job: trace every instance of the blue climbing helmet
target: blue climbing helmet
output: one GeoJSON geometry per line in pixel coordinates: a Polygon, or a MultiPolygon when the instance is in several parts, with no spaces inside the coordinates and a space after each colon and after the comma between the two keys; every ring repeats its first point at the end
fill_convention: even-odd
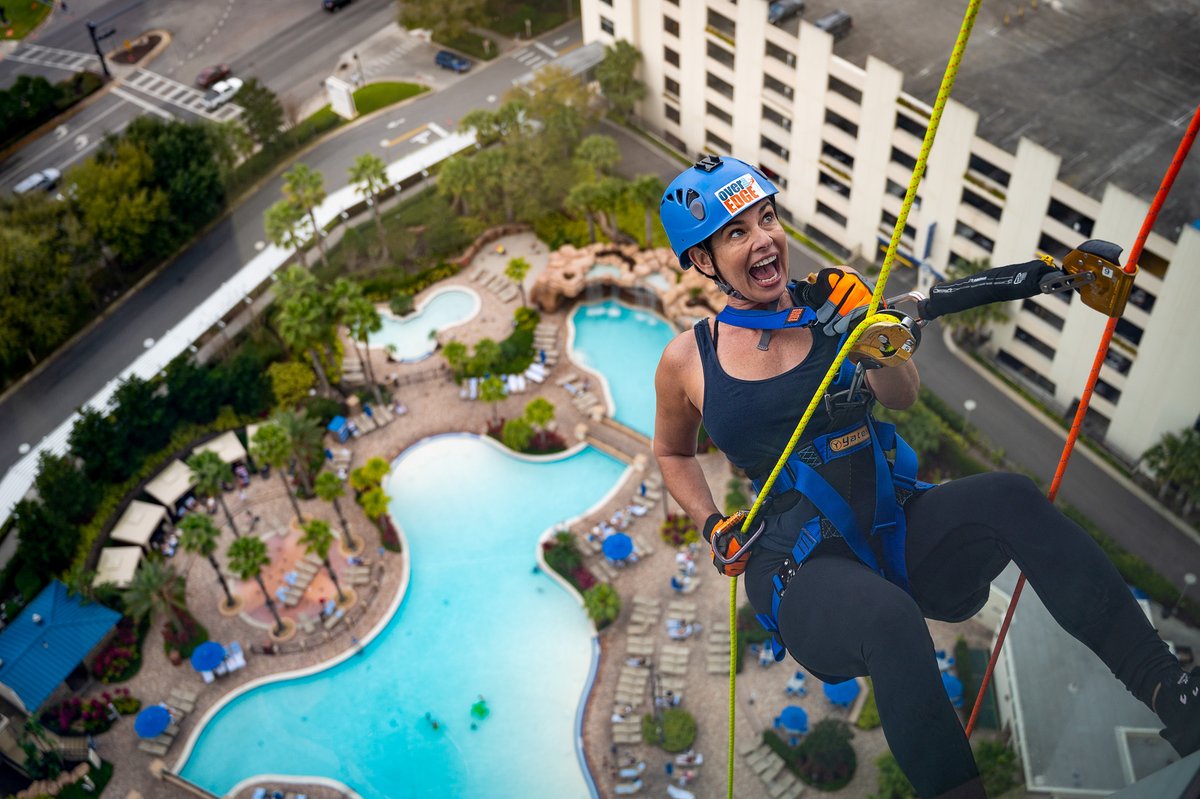
{"type": "Polygon", "coordinates": [[[701,244],[744,210],[760,200],[777,195],[778,189],[759,169],[738,159],[708,155],[678,175],[667,188],[660,203],[660,218],[671,245],[683,269],[689,268],[692,264],[687,252],[690,248],[701,244]]]}

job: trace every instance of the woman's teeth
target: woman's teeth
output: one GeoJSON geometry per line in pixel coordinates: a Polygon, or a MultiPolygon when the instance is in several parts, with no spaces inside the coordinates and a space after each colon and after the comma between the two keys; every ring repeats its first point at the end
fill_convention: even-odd
{"type": "Polygon", "coordinates": [[[777,259],[773,257],[750,267],[749,275],[757,282],[764,285],[768,285],[778,280],[777,259]]]}

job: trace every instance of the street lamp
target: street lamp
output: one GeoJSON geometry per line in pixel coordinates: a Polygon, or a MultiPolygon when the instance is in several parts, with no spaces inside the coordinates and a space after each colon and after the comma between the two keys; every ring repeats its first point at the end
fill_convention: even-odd
{"type": "Polygon", "coordinates": [[[357,52],[353,52],[352,56],[357,66],[357,70],[355,84],[357,86],[361,86],[365,81],[365,77],[361,61],[357,52]]]}
{"type": "Polygon", "coordinates": [[[965,412],[963,427],[963,433],[965,434],[968,428],[970,414],[977,406],[977,402],[969,398],[963,401],[963,405],[965,412]]]}
{"type": "Polygon", "coordinates": [[[1197,582],[1197,576],[1192,573],[1185,573],[1183,578],[1185,585],[1174,604],[1170,609],[1164,609],[1162,613],[1163,618],[1169,618],[1177,611],[1183,600],[1189,588],[1197,582]]]}

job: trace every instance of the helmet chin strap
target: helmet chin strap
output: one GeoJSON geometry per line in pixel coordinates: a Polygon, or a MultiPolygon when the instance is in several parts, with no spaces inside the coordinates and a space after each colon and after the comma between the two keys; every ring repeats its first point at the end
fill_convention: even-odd
{"type": "Polygon", "coordinates": [[[745,299],[747,298],[718,276],[714,274],[711,278],[722,292],[731,297],[737,299],[745,299]]]}
{"type": "Polygon", "coordinates": [[[715,256],[707,240],[696,246],[703,249],[707,254],[711,262],[713,270],[713,274],[709,275],[701,270],[701,273],[710,278],[724,294],[735,299],[746,299],[745,296],[735,289],[726,281],[722,277],[716,264],[715,256]]]}

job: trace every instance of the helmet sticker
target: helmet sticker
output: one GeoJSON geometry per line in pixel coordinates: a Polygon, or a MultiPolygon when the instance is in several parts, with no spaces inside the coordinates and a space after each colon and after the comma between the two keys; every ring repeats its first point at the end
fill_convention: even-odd
{"type": "Polygon", "coordinates": [[[730,217],[734,216],[745,208],[761,199],[765,196],[752,173],[746,173],[717,190],[715,196],[723,205],[730,217]]]}

